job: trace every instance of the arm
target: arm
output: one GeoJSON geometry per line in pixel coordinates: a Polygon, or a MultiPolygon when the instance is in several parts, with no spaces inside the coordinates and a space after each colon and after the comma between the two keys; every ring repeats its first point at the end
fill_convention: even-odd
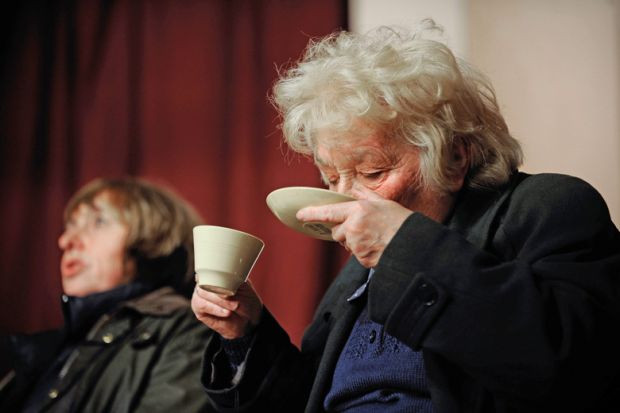
{"type": "Polygon", "coordinates": [[[238,382],[234,384],[227,383],[223,385],[218,382],[218,369],[226,369],[228,361],[222,349],[220,340],[212,340],[206,348],[202,377],[202,381],[208,394],[220,412],[289,411],[302,411],[315,373],[308,366],[299,350],[291,343],[288,336],[269,312],[264,308],[260,322],[254,331],[254,339],[245,360],[243,370],[238,382]]]}
{"type": "Polygon", "coordinates": [[[211,341],[207,347],[204,358],[202,380],[208,394],[218,411],[255,411],[262,407],[272,409],[279,406],[286,411],[303,410],[303,406],[312,382],[314,373],[308,369],[301,353],[291,342],[287,334],[264,307],[260,298],[249,281],[240,286],[235,295],[227,297],[196,288],[192,297],[192,308],[197,318],[227,340],[234,340],[250,334],[253,335],[251,348],[238,372],[231,373],[230,364],[222,348],[220,338],[211,341]]]}
{"type": "Polygon", "coordinates": [[[580,392],[583,400],[598,400],[610,385],[610,377],[618,373],[618,335],[614,331],[620,320],[619,276],[620,272],[620,244],[618,232],[611,222],[604,202],[590,186],[573,178],[550,179],[534,177],[519,186],[506,203],[505,212],[499,212],[483,238],[477,233],[472,244],[464,236],[416,213],[408,218],[381,257],[369,290],[370,318],[385,325],[388,332],[414,348],[422,348],[455,364],[495,394],[514,400],[550,400],[572,391],[580,392]]]}

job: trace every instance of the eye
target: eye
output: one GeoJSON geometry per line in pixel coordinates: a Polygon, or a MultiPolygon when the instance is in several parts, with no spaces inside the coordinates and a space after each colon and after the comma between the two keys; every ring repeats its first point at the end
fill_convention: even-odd
{"type": "Polygon", "coordinates": [[[337,185],[339,180],[339,176],[337,175],[329,175],[321,174],[321,177],[324,184],[330,187],[337,185]]]}
{"type": "Polygon", "coordinates": [[[385,171],[381,170],[377,171],[360,172],[360,173],[365,180],[373,181],[379,179],[383,176],[385,171]]]}
{"type": "Polygon", "coordinates": [[[102,215],[99,214],[94,217],[94,223],[95,227],[100,227],[106,225],[108,222],[108,220],[102,215]]]}

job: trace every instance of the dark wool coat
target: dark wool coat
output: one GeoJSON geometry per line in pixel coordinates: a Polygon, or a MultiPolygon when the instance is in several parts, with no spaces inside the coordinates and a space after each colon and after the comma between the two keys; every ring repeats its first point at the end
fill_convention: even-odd
{"type": "MultiPolygon", "coordinates": [[[[68,368],[67,373],[57,385],[49,389],[48,396],[40,412],[196,412],[213,411],[207,408],[208,402],[200,382],[200,366],[204,348],[212,332],[196,319],[186,298],[174,293],[171,288],[165,287],[143,296],[123,303],[113,311],[102,316],[68,358],[65,364],[68,368]]],[[[22,354],[23,360],[12,383],[7,384],[1,394],[0,412],[20,411],[17,401],[32,384],[27,372],[36,369],[37,358],[53,347],[53,334],[41,334],[23,340],[22,354]]]]}
{"type": "MultiPolygon", "coordinates": [[[[371,319],[384,325],[387,332],[414,349],[422,349],[433,404],[438,413],[475,412],[620,412],[620,236],[600,195],[588,184],[576,178],[552,174],[531,175],[516,174],[508,185],[497,191],[462,191],[450,220],[443,226],[415,212],[406,220],[384,252],[368,288],[368,308],[371,319]]],[[[220,411],[246,411],[321,412],[339,354],[360,311],[360,305],[345,301],[366,279],[368,271],[352,258],[325,294],[298,352],[276,321],[266,311],[259,326],[240,381],[230,388],[214,385],[221,356],[216,339],[206,349],[203,381],[212,400],[219,404],[220,411]]]]}

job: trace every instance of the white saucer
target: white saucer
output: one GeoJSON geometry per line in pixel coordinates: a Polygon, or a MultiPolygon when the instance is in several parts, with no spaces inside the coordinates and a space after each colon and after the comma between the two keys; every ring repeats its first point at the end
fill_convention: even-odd
{"type": "Polygon", "coordinates": [[[287,187],[272,191],[266,198],[267,205],[277,218],[283,223],[293,229],[315,238],[333,241],[331,234],[331,228],[333,224],[321,222],[304,223],[296,219],[296,214],[299,209],[308,206],[319,206],[336,203],[354,201],[355,199],[346,195],[320,188],[308,187],[287,187]]]}

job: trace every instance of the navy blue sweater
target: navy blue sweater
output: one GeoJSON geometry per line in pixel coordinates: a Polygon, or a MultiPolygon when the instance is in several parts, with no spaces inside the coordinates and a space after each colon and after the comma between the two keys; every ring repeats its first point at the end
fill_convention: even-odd
{"type": "Polygon", "coordinates": [[[418,412],[422,413],[433,412],[430,396],[428,391],[422,353],[411,349],[383,331],[383,326],[370,320],[365,309],[358,319],[341,354],[336,366],[331,388],[324,401],[325,410],[329,412],[409,412],[418,412]]]}
{"type": "MultiPolygon", "coordinates": [[[[430,413],[434,412],[427,386],[426,374],[421,352],[413,350],[395,338],[384,332],[383,326],[370,320],[365,307],[357,320],[346,344],[341,353],[335,369],[331,388],[324,401],[324,407],[327,412],[374,413],[378,411],[394,413],[430,413]]],[[[230,381],[233,374],[243,363],[251,346],[252,336],[231,340],[221,339],[222,346],[230,365],[231,371],[221,375],[226,383],[230,381]]],[[[347,301],[366,300],[366,290],[372,276],[371,270],[367,282],[356,291],[347,301]]]]}
{"type": "MultiPolygon", "coordinates": [[[[341,353],[335,369],[331,388],[324,401],[324,407],[327,412],[341,412],[372,413],[376,411],[430,413],[434,411],[428,390],[422,353],[413,350],[385,332],[382,325],[369,320],[366,306],[358,318],[341,353]]],[[[348,300],[366,300],[366,289],[375,271],[371,270],[367,282],[354,293],[348,300]]]]}

